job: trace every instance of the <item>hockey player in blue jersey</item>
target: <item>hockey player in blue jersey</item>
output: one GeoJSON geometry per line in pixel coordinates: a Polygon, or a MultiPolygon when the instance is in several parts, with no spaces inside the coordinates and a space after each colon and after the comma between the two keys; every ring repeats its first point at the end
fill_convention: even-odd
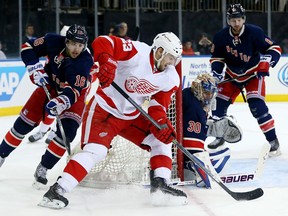
{"type": "MultiPolygon", "coordinates": [[[[213,74],[220,82],[224,78],[234,78],[240,76],[242,78],[237,78],[233,81],[218,84],[218,94],[216,100],[217,107],[213,114],[214,116],[221,117],[226,115],[228,107],[233,104],[237,96],[245,89],[247,101],[251,112],[253,116],[257,121],[266,139],[271,145],[269,156],[277,156],[281,154],[278,140],[275,132],[274,121],[265,102],[265,77],[269,75],[269,68],[275,66],[279,60],[282,51],[279,45],[267,36],[260,27],[250,24],[245,24],[246,19],[245,10],[240,4],[231,4],[227,11],[227,20],[228,26],[216,33],[213,39],[213,44],[211,50],[212,55],[210,61],[213,74]],[[226,65],[225,74],[221,73],[226,65]]],[[[211,148],[216,148],[224,143],[224,139],[218,138],[207,146],[211,148]]]]}
{"type": "MultiPolygon", "coordinates": [[[[94,63],[93,58],[86,46],[88,41],[87,33],[84,26],[76,25],[70,26],[65,37],[54,33],[49,33],[42,37],[31,40],[22,45],[21,56],[29,74],[31,82],[38,86],[34,91],[22,109],[19,116],[12,127],[5,136],[0,146],[0,167],[8,156],[20,145],[26,134],[33,130],[39,123],[49,115],[55,115],[54,111],[56,110],[62,122],[63,128],[68,140],[72,142],[81,123],[86,101],[86,97],[90,88],[91,77],[90,70],[94,63]],[[52,97],[51,101],[46,95],[43,86],[44,84],[52,97]],[[45,66],[38,59],[45,56],[47,59],[45,66]]],[[[48,169],[52,169],[65,153],[66,151],[63,139],[58,124],[57,126],[56,135],[50,142],[45,153],[36,169],[34,176],[37,184],[47,184],[46,174],[48,169]]]]}
{"type": "MultiPolygon", "coordinates": [[[[183,102],[182,108],[183,110],[183,145],[189,152],[197,157],[202,162],[206,165],[211,164],[210,168],[214,169],[217,173],[221,172],[230,157],[230,149],[226,147],[220,148],[216,150],[210,150],[206,157],[206,162],[204,156],[207,152],[204,150],[204,146],[207,136],[221,137],[226,141],[232,143],[240,141],[242,137],[242,133],[236,121],[230,116],[226,116],[220,119],[215,120],[211,118],[208,118],[216,96],[217,88],[216,78],[211,75],[213,74],[204,73],[197,76],[195,80],[192,82],[191,87],[184,88],[182,92],[183,102]]],[[[187,181],[196,180],[196,186],[210,188],[211,186],[210,181],[207,174],[185,156],[184,157],[184,180],[187,181]]]]}

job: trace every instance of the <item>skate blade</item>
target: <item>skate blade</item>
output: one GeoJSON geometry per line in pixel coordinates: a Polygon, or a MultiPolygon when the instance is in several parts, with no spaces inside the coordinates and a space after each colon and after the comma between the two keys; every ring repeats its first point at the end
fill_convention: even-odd
{"type": "Polygon", "coordinates": [[[268,156],[271,157],[276,157],[281,155],[282,153],[280,149],[280,146],[277,150],[270,152],[269,152],[268,156]]]}
{"type": "Polygon", "coordinates": [[[175,196],[168,194],[164,194],[164,193],[160,191],[157,191],[151,194],[151,204],[154,206],[178,206],[187,205],[188,203],[187,197],[181,196],[175,196]]]}
{"type": "Polygon", "coordinates": [[[52,201],[46,197],[42,197],[44,198],[38,203],[38,206],[54,209],[61,209],[65,207],[65,203],[61,201],[53,199],[52,201]]]}

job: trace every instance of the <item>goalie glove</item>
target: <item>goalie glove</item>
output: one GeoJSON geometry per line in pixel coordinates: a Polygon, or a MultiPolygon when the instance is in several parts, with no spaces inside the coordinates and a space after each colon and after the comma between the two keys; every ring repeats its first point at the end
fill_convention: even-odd
{"type": "Polygon", "coordinates": [[[260,78],[264,76],[269,76],[269,72],[270,64],[272,57],[271,55],[265,55],[260,58],[260,63],[259,61],[258,68],[257,77],[260,78]]]}
{"type": "Polygon", "coordinates": [[[35,84],[40,87],[49,83],[49,78],[47,74],[44,70],[44,69],[43,65],[39,62],[33,65],[27,65],[27,67],[26,67],[29,74],[29,77],[33,84],[35,84]]]}
{"type": "Polygon", "coordinates": [[[61,95],[57,97],[50,100],[46,105],[46,110],[50,115],[55,116],[57,112],[58,116],[59,115],[65,110],[69,109],[71,106],[71,104],[69,98],[65,95],[61,95]]]}
{"type": "Polygon", "coordinates": [[[233,116],[225,116],[221,118],[216,120],[214,119],[208,119],[206,123],[208,127],[207,134],[207,136],[212,136],[218,138],[223,138],[226,142],[233,143],[239,142],[242,138],[242,131],[240,127],[237,123],[233,116]]]}

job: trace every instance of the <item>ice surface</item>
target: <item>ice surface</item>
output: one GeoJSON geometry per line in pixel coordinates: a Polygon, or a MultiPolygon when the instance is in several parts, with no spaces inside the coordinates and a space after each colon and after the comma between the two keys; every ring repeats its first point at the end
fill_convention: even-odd
{"type": "MultiPolygon", "coordinates": [[[[34,216],[82,216],[131,216],[196,216],[250,216],[254,215],[261,216],[288,216],[288,210],[287,204],[288,199],[288,103],[267,103],[274,120],[282,152],[281,156],[277,158],[270,158],[266,161],[263,174],[259,180],[242,183],[226,184],[232,191],[245,191],[260,187],[264,189],[264,196],[256,200],[250,201],[236,201],[220,187],[209,190],[196,188],[192,186],[184,186],[180,187],[188,194],[189,205],[179,207],[152,207],[149,200],[149,189],[139,186],[123,186],[115,189],[101,189],[78,187],[73,191],[66,195],[70,203],[65,209],[59,210],[48,209],[37,206],[43,195],[47,191],[48,186],[42,190],[35,190],[32,186],[34,172],[47,145],[43,142],[28,143],[26,137],[23,142],[6,160],[0,170],[0,215],[34,216]]],[[[244,132],[242,141],[235,144],[227,144],[231,149],[231,159],[225,173],[248,172],[253,172],[256,166],[257,158],[265,139],[249,110],[247,104],[237,103],[229,109],[228,113],[234,115],[244,132]]],[[[60,174],[66,163],[66,154],[55,167],[48,172],[48,185],[52,185],[60,174]]],[[[0,134],[2,139],[13,123],[17,116],[0,117],[0,134]]],[[[79,133],[72,144],[79,142],[79,133]]]]}

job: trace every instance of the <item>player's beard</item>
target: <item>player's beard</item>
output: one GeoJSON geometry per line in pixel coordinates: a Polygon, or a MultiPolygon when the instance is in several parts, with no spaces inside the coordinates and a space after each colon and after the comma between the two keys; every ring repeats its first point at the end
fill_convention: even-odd
{"type": "Polygon", "coordinates": [[[240,26],[231,27],[232,29],[232,33],[235,35],[239,35],[243,26],[244,25],[240,26]]]}

